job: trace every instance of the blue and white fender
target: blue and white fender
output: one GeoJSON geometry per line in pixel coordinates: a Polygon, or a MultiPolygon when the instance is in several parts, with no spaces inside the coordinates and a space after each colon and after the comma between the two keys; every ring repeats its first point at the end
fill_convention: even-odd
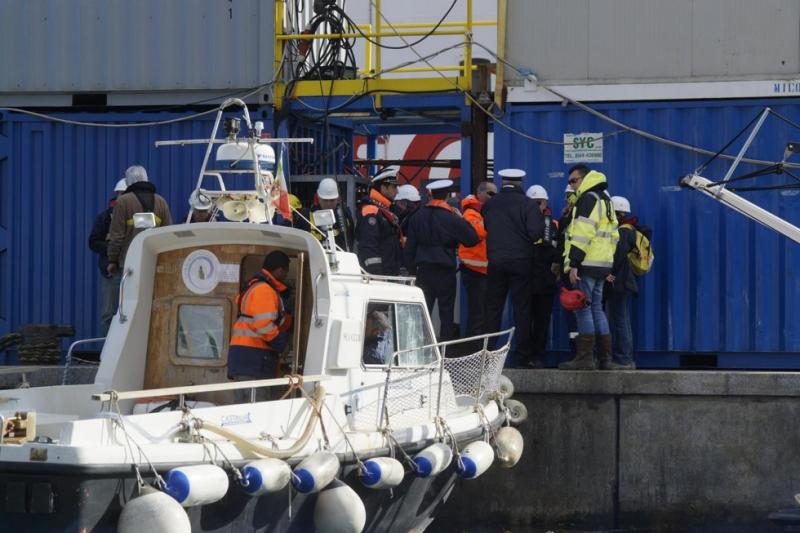
{"type": "Polygon", "coordinates": [[[295,467],[292,479],[292,484],[297,491],[306,494],[318,492],[324,488],[333,481],[340,467],[339,461],[336,455],[330,452],[317,452],[304,459],[301,463],[295,467]]]}
{"type": "Polygon", "coordinates": [[[388,457],[378,457],[364,461],[364,469],[361,473],[360,478],[363,485],[369,488],[376,489],[385,489],[398,486],[403,480],[405,472],[402,463],[394,458],[388,457]]]}
{"type": "Polygon", "coordinates": [[[416,473],[418,477],[425,478],[437,475],[448,467],[453,457],[452,449],[447,445],[443,443],[436,443],[420,451],[414,458],[414,462],[416,466],[416,473]]]}
{"type": "Polygon", "coordinates": [[[494,449],[488,442],[482,441],[476,441],[467,445],[460,453],[456,466],[456,471],[459,476],[465,479],[474,479],[480,476],[490,467],[494,460],[495,456],[494,449]]]}
{"type": "Polygon", "coordinates": [[[273,458],[265,458],[248,463],[242,470],[242,487],[249,495],[258,496],[268,493],[274,493],[283,490],[288,484],[292,476],[292,471],[288,464],[281,460],[273,458]]]}
{"type": "Polygon", "coordinates": [[[175,468],[167,472],[164,478],[166,486],[163,490],[184,507],[189,507],[213,503],[222,499],[228,491],[229,481],[227,473],[221,467],[211,464],[201,464],[175,468]]]}

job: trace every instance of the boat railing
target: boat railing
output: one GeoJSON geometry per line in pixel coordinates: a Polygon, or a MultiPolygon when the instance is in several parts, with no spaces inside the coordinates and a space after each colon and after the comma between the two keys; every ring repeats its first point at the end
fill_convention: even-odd
{"type": "Polygon", "coordinates": [[[498,332],[442,342],[395,351],[385,368],[386,376],[381,396],[380,418],[395,426],[396,418],[409,423],[415,423],[423,419],[443,416],[462,407],[465,401],[476,404],[489,393],[498,390],[498,382],[509,350],[514,328],[498,332]],[[400,365],[401,355],[431,352],[436,354],[436,359],[428,364],[409,366],[400,365]],[[457,345],[473,349],[480,348],[466,355],[447,358],[448,347],[452,352],[457,345]],[[501,347],[489,348],[492,341],[508,335],[506,342],[501,347]]]}
{"type": "Polygon", "coordinates": [[[360,278],[363,282],[368,283],[372,281],[379,281],[395,283],[412,286],[414,286],[416,277],[404,276],[374,275],[364,272],[360,273],[333,273],[331,277],[360,278]]]}
{"type": "Polygon", "coordinates": [[[76,347],[86,344],[105,342],[106,337],[99,337],[97,338],[81,339],[70,344],[65,358],[65,362],[62,379],[62,385],[67,385],[69,371],[72,364],[73,357],[73,353],[76,347]]]}
{"type": "Polygon", "coordinates": [[[250,389],[250,402],[255,403],[255,391],[260,388],[282,386],[296,387],[306,383],[314,383],[329,379],[330,376],[322,375],[311,375],[307,376],[289,375],[278,378],[197,385],[120,392],[111,390],[100,393],[93,394],[92,399],[96,401],[107,402],[136,399],[177,396],[179,409],[183,409],[186,395],[193,394],[250,389]]]}

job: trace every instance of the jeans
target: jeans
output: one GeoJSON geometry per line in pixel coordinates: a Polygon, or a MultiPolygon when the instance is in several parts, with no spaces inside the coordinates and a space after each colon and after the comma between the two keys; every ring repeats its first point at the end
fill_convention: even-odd
{"type": "Polygon", "coordinates": [[[116,272],[109,278],[101,275],[100,287],[101,289],[101,332],[104,337],[107,333],[111,322],[118,309],[119,300],[119,291],[121,276],[120,272],[116,272]]]}
{"type": "Polygon", "coordinates": [[[591,300],[591,306],[580,310],[575,313],[577,321],[579,334],[584,335],[608,335],[610,332],[608,321],[603,309],[603,292],[605,280],[596,278],[583,274],[578,284],[578,288],[584,292],[591,300]]]}
{"type": "Polygon", "coordinates": [[[633,346],[632,329],[629,310],[630,293],[625,291],[621,292],[613,291],[609,291],[607,298],[607,304],[608,320],[612,336],[614,357],[617,362],[624,364],[629,364],[633,362],[633,346]]]}

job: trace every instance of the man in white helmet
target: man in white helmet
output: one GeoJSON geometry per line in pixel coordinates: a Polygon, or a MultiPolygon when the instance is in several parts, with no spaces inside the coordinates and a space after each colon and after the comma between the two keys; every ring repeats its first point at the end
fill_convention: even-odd
{"type": "Polygon", "coordinates": [[[354,247],[354,230],[355,226],[352,215],[346,205],[341,202],[337,182],[331,178],[324,178],[318,186],[315,200],[311,207],[300,211],[301,217],[296,217],[295,227],[308,231],[321,242],[326,238],[318,231],[309,225],[308,221],[314,224],[314,213],[319,210],[333,209],[336,219],[336,223],[333,230],[337,246],[346,251],[352,251],[354,247]]]}
{"type": "Polygon", "coordinates": [[[418,190],[415,186],[409,184],[399,185],[398,190],[393,202],[392,207],[393,212],[397,215],[404,234],[406,229],[407,222],[411,215],[418,210],[421,204],[421,197],[418,190]]]}
{"type": "Polygon", "coordinates": [[[101,276],[101,319],[100,323],[101,333],[105,335],[118,306],[118,298],[120,278],[119,272],[109,273],[107,267],[109,262],[108,255],[108,238],[113,210],[119,196],[126,191],[127,186],[124,178],[118,180],[114,188],[114,196],[109,200],[107,208],[97,215],[88,242],[90,249],[98,255],[98,266],[101,276]]]}

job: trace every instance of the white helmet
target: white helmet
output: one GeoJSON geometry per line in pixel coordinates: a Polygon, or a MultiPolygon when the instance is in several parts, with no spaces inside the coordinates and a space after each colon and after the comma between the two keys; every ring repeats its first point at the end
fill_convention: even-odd
{"type": "Polygon", "coordinates": [[[542,199],[547,200],[549,199],[547,192],[541,185],[533,185],[527,189],[526,195],[530,198],[536,200],[542,199]]]}
{"type": "Polygon", "coordinates": [[[327,200],[333,200],[339,198],[339,193],[337,184],[335,180],[331,178],[324,178],[319,184],[317,190],[317,195],[320,199],[327,200]]]}
{"type": "Polygon", "coordinates": [[[395,202],[402,200],[417,202],[421,201],[421,197],[417,188],[410,184],[406,184],[398,187],[398,191],[394,199],[395,202]]]}
{"type": "Polygon", "coordinates": [[[627,198],[620,196],[612,196],[611,199],[612,205],[615,211],[625,213],[630,213],[631,211],[630,204],[627,198]]]}
{"type": "Polygon", "coordinates": [[[116,184],[114,188],[114,192],[124,192],[127,188],[127,186],[125,178],[121,178],[116,184]]]}

